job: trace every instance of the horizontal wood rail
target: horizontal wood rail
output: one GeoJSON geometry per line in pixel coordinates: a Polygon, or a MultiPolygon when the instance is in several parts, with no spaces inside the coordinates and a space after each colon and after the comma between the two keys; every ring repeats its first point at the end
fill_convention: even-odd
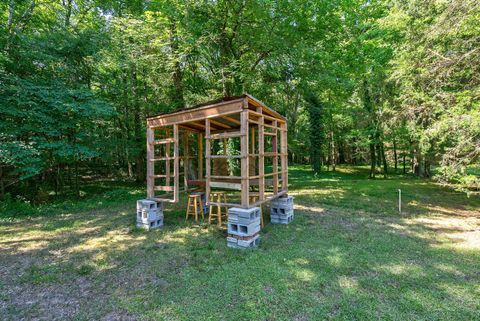
{"type": "Polygon", "coordinates": [[[243,134],[237,131],[233,131],[235,132],[226,132],[222,133],[210,134],[209,136],[205,136],[205,138],[210,140],[219,139],[231,138],[244,136],[246,134],[243,134]]]}
{"type": "Polygon", "coordinates": [[[173,160],[176,158],[174,157],[161,157],[157,158],[153,158],[148,160],[153,162],[156,161],[160,161],[173,160]]]}
{"type": "Polygon", "coordinates": [[[208,157],[204,157],[207,159],[224,158],[243,158],[247,156],[237,155],[212,155],[208,157]]]}
{"type": "Polygon", "coordinates": [[[242,178],[243,177],[237,176],[223,176],[213,175],[208,176],[212,179],[238,179],[238,180],[242,178]]]}
{"type": "Polygon", "coordinates": [[[153,143],[155,145],[165,144],[169,143],[173,143],[175,142],[173,138],[166,138],[162,139],[154,140],[153,143]]]}
{"type": "Polygon", "coordinates": [[[154,190],[159,191],[164,191],[173,192],[174,190],[174,186],[154,186],[154,190]]]}

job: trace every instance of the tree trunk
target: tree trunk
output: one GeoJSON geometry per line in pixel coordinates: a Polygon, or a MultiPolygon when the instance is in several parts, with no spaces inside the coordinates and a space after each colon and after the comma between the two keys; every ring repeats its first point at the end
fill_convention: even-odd
{"type": "Polygon", "coordinates": [[[398,164],[397,149],[396,140],[394,137],[393,141],[393,145],[394,161],[394,167],[396,173],[397,170],[397,162],[398,164]]]}
{"type": "Polygon", "coordinates": [[[403,154],[403,173],[405,176],[406,172],[406,154],[403,154]]]}
{"type": "Polygon", "coordinates": [[[371,164],[370,173],[370,178],[375,178],[375,170],[376,159],[375,150],[375,146],[374,142],[370,142],[370,146],[369,144],[370,150],[370,160],[371,164]]]}
{"type": "Polygon", "coordinates": [[[185,106],[183,89],[182,80],[183,77],[180,62],[180,55],[179,50],[177,29],[175,20],[170,21],[170,45],[174,62],[173,63],[173,72],[172,79],[174,91],[173,96],[173,103],[175,108],[183,107],[185,106]]]}
{"type": "Polygon", "coordinates": [[[384,145],[383,142],[380,142],[379,144],[380,146],[382,162],[383,162],[383,172],[384,178],[386,178],[388,174],[388,166],[384,149],[384,145]]]}

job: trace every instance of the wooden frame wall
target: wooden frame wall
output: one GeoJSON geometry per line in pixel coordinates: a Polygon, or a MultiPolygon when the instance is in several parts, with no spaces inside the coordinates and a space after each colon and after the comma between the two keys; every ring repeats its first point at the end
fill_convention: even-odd
{"type": "Polygon", "coordinates": [[[189,191],[187,172],[188,162],[197,157],[198,179],[205,179],[205,186],[207,205],[213,205],[232,206],[246,208],[254,207],[288,193],[288,165],[287,124],[285,118],[280,115],[249,95],[242,98],[169,114],[156,116],[147,118],[147,197],[159,201],[175,203],[179,201],[180,184],[179,179],[179,160],[183,159],[184,173],[184,190],[189,191]],[[215,158],[240,158],[241,176],[226,176],[212,175],[211,161],[215,158]],[[240,186],[241,193],[240,204],[210,202],[209,198],[212,185],[216,187],[223,187],[240,186]],[[211,155],[212,141],[219,139],[224,140],[224,146],[227,139],[236,137],[240,139],[240,155],[211,155]],[[179,128],[184,132],[182,136],[184,151],[189,151],[188,132],[197,133],[197,156],[191,156],[187,154],[180,157],[179,153],[180,139],[179,128]],[[250,188],[253,179],[258,183],[258,192],[254,192],[258,199],[254,204],[250,203],[250,188]],[[155,174],[155,165],[156,161],[166,161],[166,173],[161,175],[155,174]],[[172,133],[169,137],[155,140],[155,130],[166,130],[172,133]],[[155,155],[155,145],[166,144],[166,155],[155,155]],[[250,168],[249,163],[252,158],[258,165],[258,175],[250,175],[250,168]],[[265,174],[265,158],[272,158],[272,173],[265,174]],[[226,178],[239,180],[241,184],[223,183],[213,183],[217,180],[226,178]],[[266,185],[267,179],[273,183],[273,193],[270,197],[266,197],[266,185]],[[265,137],[271,137],[272,152],[265,152],[265,137]],[[166,186],[155,186],[155,178],[166,178],[166,186]],[[159,196],[155,195],[155,191],[163,191],[170,192],[159,196]],[[170,172],[170,160],[173,160],[173,176],[170,172]],[[173,142],[173,156],[170,156],[170,146],[173,142]],[[277,167],[280,158],[280,171],[277,167]],[[203,169],[205,157],[205,176],[203,169]],[[258,136],[258,145],[254,142],[258,136]],[[255,146],[259,147],[255,154],[255,146]],[[169,185],[173,178],[173,186],[169,185]],[[282,184],[279,190],[279,180],[282,184]]]}

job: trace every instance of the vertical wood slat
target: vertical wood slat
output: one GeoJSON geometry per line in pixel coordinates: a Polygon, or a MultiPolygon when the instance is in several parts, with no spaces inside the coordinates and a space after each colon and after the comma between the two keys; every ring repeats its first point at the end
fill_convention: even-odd
{"type": "Polygon", "coordinates": [[[198,133],[197,137],[198,153],[197,158],[198,156],[198,179],[202,179],[203,177],[203,135],[202,133],[198,133]]]}
{"type": "Polygon", "coordinates": [[[262,201],[265,199],[265,181],[264,158],[264,118],[262,115],[259,119],[258,130],[258,143],[259,165],[259,200],[262,201]]]}
{"type": "Polygon", "coordinates": [[[184,155],[182,156],[186,156],[183,158],[184,176],[184,191],[188,191],[188,176],[189,160],[188,155],[189,157],[189,135],[187,131],[185,131],[183,135],[183,143],[184,155]]]}
{"type": "Polygon", "coordinates": [[[166,186],[170,186],[170,179],[171,175],[170,164],[170,159],[169,161],[171,145],[172,144],[168,143],[165,146],[165,157],[167,157],[167,159],[165,165],[166,182],[165,184],[166,186]]]}
{"type": "MultiPolygon", "coordinates": [[[[205,187],[206,195],[206,204],[208,205],[210,202],[210,187],[211,165],[211,143],[210,139],[205,139],[205,160],[206,158],[205,167],[205,173],[206,183],[205,187]]],[[[210,120],[206,118],[205,123],[205,136],[208,137],[210,136],[210,120]]]]}
{"type": "Polygon", "coordinates": [[[174,156],[173,154],[174,160],[174,202],[178,202],[179,198],[179,132],[178,125],[174,123],[173,127],[174,141],[174,156]]]}
{"type": "Polygon", "coordinates": [[[287,129],[287,124],[285,123],[281,123],[280,127],[281,153],[281,164],[282,190],[285,190],[284,191],[288,190],[288,150],[287,129]]]}
{"type": "MultiPolygon", "coordinates": [[[[272,170],[274,174],[273,177],[273,191],[274,195],[278,194],[278,146],[277,135],[277,131],[275,128],[274,132],[275,134],[276,135],[272,136],[272,150],[274,154],[273,161],[272,170]]],[[[277,121],[273,121],[273,126],[277,127],[277,121]]]]}
{"type": "Polygon", "coordinates": [[[242,207],[247,208],[249,207],[249,175],[248,138],[248,109],[241,111],[240,116],[241,128],[240,130],[242,135],[240,139],[241,159],[241,203],[242,207]]]}
{"type": "Polygon", "coordinates": [[[154,139],[154,131],[150,126],[149,128],[147,123],[147,133],[146,131],[147,139],[147,147],[146,151],[147,165],[147,198],[154,198],[154,163],[152,160],[154,157],[154,147],[153,143],[154,139]]]}

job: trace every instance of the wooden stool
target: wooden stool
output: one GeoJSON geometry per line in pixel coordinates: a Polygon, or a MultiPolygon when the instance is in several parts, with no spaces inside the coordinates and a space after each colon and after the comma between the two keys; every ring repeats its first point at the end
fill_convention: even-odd
{"type": "Polygon", "coordinates": [[[189,215],[194,216],[196,222],[197,220],[198,222],[198,212],[199,210],[202,216],[202,219],[204,219],[204,215],[202,203],[201,194],[190,194],[188,200],[187,208],[186,213],[186,217],[185,221],[187,221],[189,216],[189,215]]]}
{"type": "MultiPolygon", "coordinates": [[[[264,227],[264,223],[263,214],[262,204],[259,206],[260,210],[260,217],[261,225],[262,229],[264,227]]],[[[249,203],[253,204],[253,203],[257,202],[259,197],[256,195],[250,195],[249,198],[249,203]]]]}
{"type": "MultiPolygon", "coordinates": [[[[208,222],[211,223],[212,217],[216,217],[218,222],[218,226],[222,226],[222,206],[218,205],[216,205],[217,210],[216,213],[212,213],[215,212],[213,210],[214,206],[210,205],[208,222]]],[[[223,203],[227,203],[226,194],[225,192],[221,191],[217,192],[211,192],[210,195],[210,202],[214,202],[221,203],[223,200],[223,203]]],[[[225,209],[225,215],[227,218],[228,214],[228,208],[227,206],[223,206],[225,209]]]]}

